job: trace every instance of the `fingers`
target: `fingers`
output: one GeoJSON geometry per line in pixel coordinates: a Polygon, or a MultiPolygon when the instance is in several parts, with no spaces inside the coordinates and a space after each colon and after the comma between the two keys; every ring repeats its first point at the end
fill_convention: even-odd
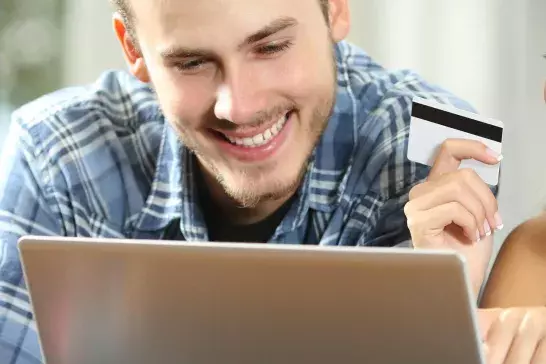
{"type": "Polygon", "coordinates": [[[539,364],[546,363],[546,338],[543,338],[539,343],[537,347],[533,357],[531,361],[531,364],[539,364]]]}
{"type": "Polygon", "coordinates": [[[495,309],[478,309],[478,323],[482,339],[482,340],[486,340],[493,325],[498,319],[503,310],[499,308],[495,309]]]}
{"type": "Polygon", "coordinates": [[[544,334],[544,324],[539,316],[541,314],[531,310],[526,312],[517,330],[517,335],[513,342],[508,354],[503,364],[512,364],[531,363],[531,362],[544,334]]]}
{"type": "Polygon", "coordinates": [[[487,358],[487,364],[504,364],[517,333],[524,314],[519,310],[513,309],[503,311],[492,325],[486,338],[486,343],[488,347],[487,358]]]}
{"type": "MultiPolygon", "coordinates": [[[[476,229],[473,234],[468,236],[473,241],[480,241],[481,237],[490,236],[493,230],[502,228],[502,220],[498,211],[498,204],[496,198],[488,187],[474,171],[469,169],[449,173],[443,176],[434,181],[430,181],[415,187],[410,193],[410,201],[405,207],[405,212],[408,219],[412,221],[416,219],[415,215],[422,211],[425,211],[440,205],[456,202],[463,206],[475,219],[474,225],[476,229]]],[[[453,214],[447,216],[453,220],[453,214]]]]}
{"type": "Polygon", "coordinates": [[[485,211],[485,216],[478,216],[480,225],[484,229],[486,234],[481,236],[487,236],[491,235],[492,230],[499,230],[503,228],[503,223],[500,215],[498,211],[498,204],[497,200],[489,188],[477,174],[474,170],[466,169],[461,171],[462,178],[466,183],[474,192],[479,198],[485,211]]]}
{"type": "Polygon", "coordinates": [[[479,141],[458,139],[449,139],[442,144],[438,153],[433,167],[429,176],[429,180],[432,180],[446,173],[453,172],[457,170],[460,166],[461,161],[467,159],[473,159],[487,164],[494,165],[498,163],[502,160],[502,156],[491,150],[485,145],[479,141]]]}
{"type": "Polygon", "coordinates": [[[455,224],[462,229],[471,242],[477,242],[480,238],[475,217],[462,205],[458,202],[449,202],[424,211],[418,211],[406,212],[408,219],[408,226],[412,233],[419,237],[433,236],[444,230],[445,227],[451,224],[455,224]]]}
{"type": "Polygon", "coordinates": [[[495,309],[487,310],[479,310],[478,315],[480,331],[485,341],[487,364],[546,363],[546,310],[543,306],[538,308],[515,308],[504,310],[495,309]]]}

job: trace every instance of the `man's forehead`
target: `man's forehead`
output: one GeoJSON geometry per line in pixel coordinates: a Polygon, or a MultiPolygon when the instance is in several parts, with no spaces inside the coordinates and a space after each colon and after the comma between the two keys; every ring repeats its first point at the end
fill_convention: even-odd
{"type": "Polygon", "coordinates": [[[185,17],[189,18],[213,14],[233,8],[240,4],[245,2],[245,0],[204,0],[199,1],[191,0],[129,0],[134,11],[138,17],[155,14],[159,14],[163,16],[167,16],[171,15],[176,18],[185,17]]]}
{"type": "Polygon", "coordinates": [[[203,32],[218,29],[226,29],[222,26],[229,24],[231,29],[241,27],[247,31],[253,27],[259,28],[276,18],[306,13],[310,4],[317,6],[318,0],[260,0],[173,0],[129,0],[137,23],[143,26],[161,28],[164,32],[179,29],[189,30],[193,32],[203,32]]]}

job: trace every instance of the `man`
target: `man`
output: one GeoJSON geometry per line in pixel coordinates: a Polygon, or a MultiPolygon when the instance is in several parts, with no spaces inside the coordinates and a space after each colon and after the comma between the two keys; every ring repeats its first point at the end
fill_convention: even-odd
{"type": "MultiPolygon", "coordinates": [[[[93,85],[60,91],[29,104],[15,114],[1,168],[0,234],[3,318],[0,331],[5,362],[28,363],[39,357],[35,332],[16,248],[16,239],[25,234],[211,241],[364,246],[391,246],[407,243],[410,237],[403,208],[412,188],[415,202],[408,208],[415,248],[457,248],[469,258],[475,292],[480,288],[491,249],[491,232],[500,225],[495,199],[488,187],[471,172],[454,172],[460,158],[474,158],[494,165],[500,159],[481,145],[457,141],[447,144],[428,181],[429,170],[406,160],[411,98],[416,95],[469,109],[467,104],[409,72],[388,72],[358,49],[343,41],[350,27],[347,0],[252,0],[168,1],[119,0],[113,25],[132,73],[109,72],[93,85]],[[448,201],[437,197],[452,186],[471,199],[452,212],[448,201]],[[436,229],[450,220],[462,227],[466,235],[452,227],[436,229]],[[428,233],[427,216],[437,213],[432,233],[428,233]]],[[[485,333],[496,312],[483,313],[485,333]]]]}

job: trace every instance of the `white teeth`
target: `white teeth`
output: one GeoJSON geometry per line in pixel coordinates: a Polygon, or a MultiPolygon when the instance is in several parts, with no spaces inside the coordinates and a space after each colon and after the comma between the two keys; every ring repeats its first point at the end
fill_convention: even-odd
{"type": "Polygon", "coordinates": [[[287,114],[278,120],[274,125],[267,130],[262,133],[256,135],[252,137],[244,138],[228,138],[231,143],[237,145],[251,148],[260,146],[266,144],[281,131],[285,124],[287,120],[287,114]]]}
{"type": "Polygon", "coordinates": [[[264,142],[264,135],[260,134],[256,136],[253,139],[254,144],[258,144],[258,145],[264,142]]]}

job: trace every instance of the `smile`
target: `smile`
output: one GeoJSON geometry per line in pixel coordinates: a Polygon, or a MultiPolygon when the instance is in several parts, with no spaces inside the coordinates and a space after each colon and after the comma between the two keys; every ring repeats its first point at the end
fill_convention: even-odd
{"type": "Polygon", "coordinates": [[[241,138],[237,138],[226,136],[226,137],[232,144],[249,148],[253,148],[265,145],[277,136],[282,130],[288,119],[288,114],[285,114],[274,124],[269,128],[263,132],[250,137],[241,138]]]}
{"type": "Polygon", "coordinates": [[[279,153],[284,149],[287,139],[291,134],[293,120],[296,114],[293,110],[288,112],[270,124],[259,129],[249,130],[242,129],[231,131],[225,131],[212,130],[212,134],[221,149],[224,156],[228,156],[236,159],[242,162],[262,162],[279,153]]]}

